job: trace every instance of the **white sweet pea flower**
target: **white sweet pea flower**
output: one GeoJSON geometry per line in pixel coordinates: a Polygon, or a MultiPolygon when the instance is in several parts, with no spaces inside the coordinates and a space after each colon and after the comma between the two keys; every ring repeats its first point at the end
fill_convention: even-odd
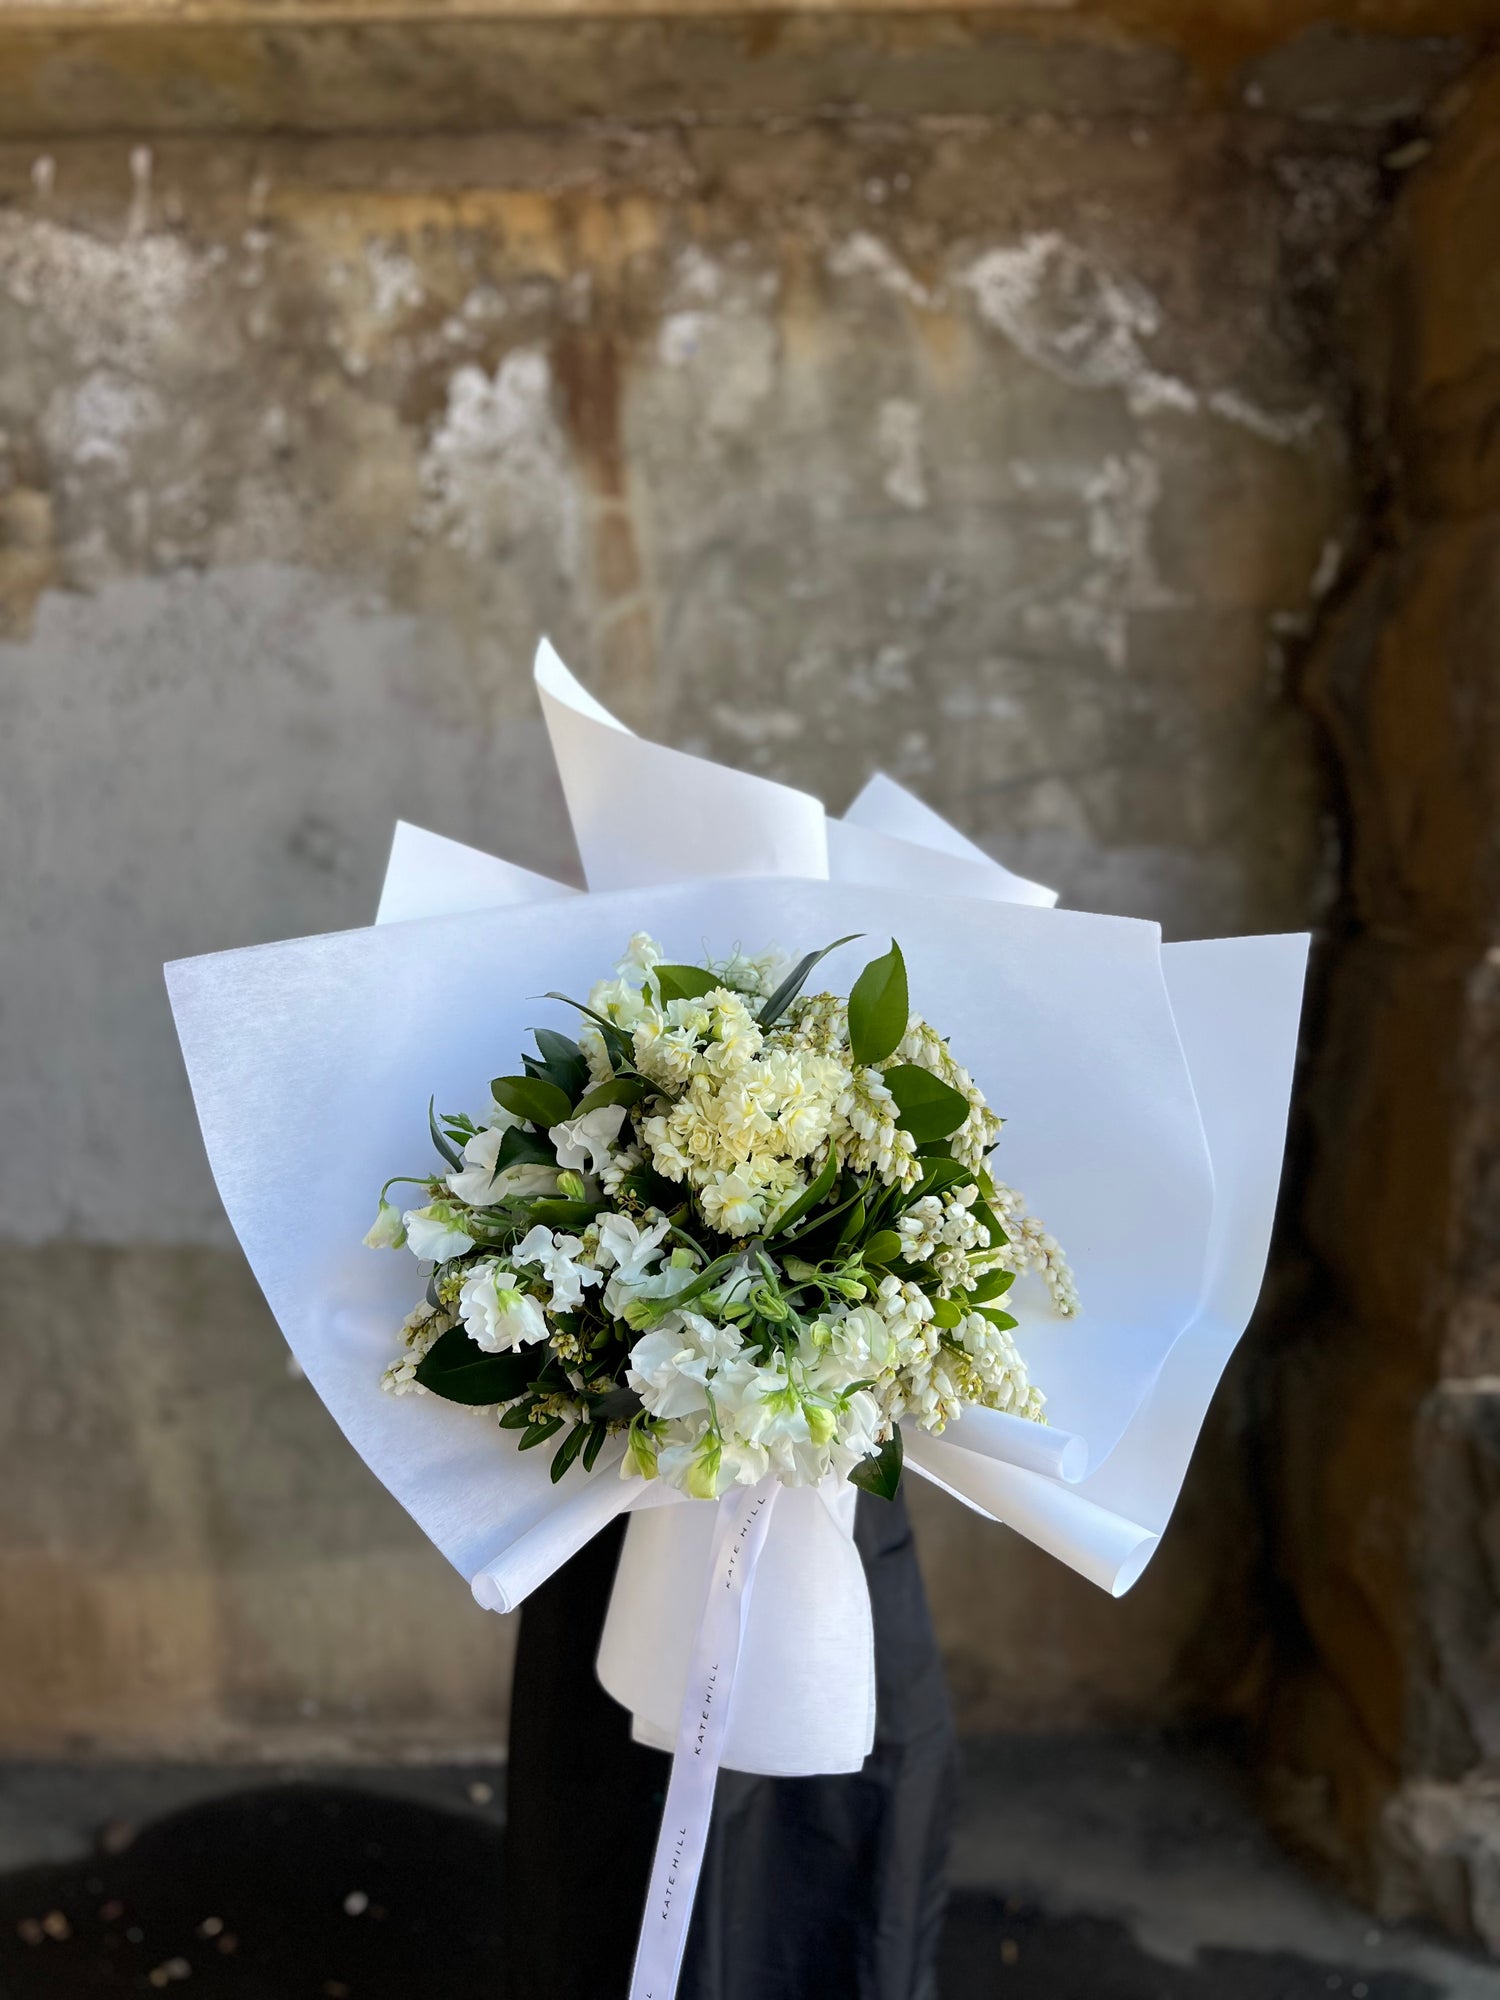
{"type": "Polygon", "coordinates": [[[722,1436],[719,1481],[719,1493],[726,1491],[731,1484],[753,1486],[766,1476],[770,1468],[769,1454],[764,1447],[747,1442],[733,1432],[722,1436]]]}
{"type": "Polygon", "coordinates": [[[399,1248],[404,1246],[407,1240],[406,1229],[400,1212],[383,1197],[380,1202],[376,1219],[364,1238],[364,1243],[371,1248],[399,1248]]]}
{"type": "Polygon", "coordinates": [[[627,1382],[641,1397],[645,1408],[655,1416],[666,1418],[685,1417],[707,1409],[707,1398],[702,1381],[686,1373],[680,1364],[700,1358],[690,1343],[685,1343],[680,1326],[662,1327],[643,1336],[632,1349],[627,1367],[627,1382]]]}
{"type": "Polygon", "coordinates": [[[874,1397],[861,1389],[848,1397],[839,1415],[837,1436],[830,1448],[834,1468],[845,1475],[861,1460],[879,1452],[882,1442],[878,1435],[883,1423],[881,1410],[874,1397]]]}
{"type": "Polygon", "coordinates": [[[716,1326],[698,1314],[685,1311],[671,1313],[658,1328],[642,1337],[633,1347],[627,1367],[627,1380],[652,1415],[672,1419],[708,1410],[707,1384],[723,1371],[721,1366],[735,1356],[743,1342],[736,1328],[716,1326]]]}
{"type": "Polygon", "coordinates": [[[653,1273],[630,1282],[622,1281],[618,1273],[611,1274],[603,1296],[606,1310],[612,1317],[626,1319],[629,1324],[646,1324],[652,1315],[648,1313],[644,1319],[634,1320],[630,1319],[630,1309],[638,1300],[670,1300],[694,1282],[699,1273],[691,1266],[672,1263],[662,1267],[653,1273]]]}
{"type": "Polygon", "coordinates": [[[555,1233],[539,1223],[510,1252],[513,1262],[539,1265],[551,1288],[551,1306],[556,1312],[574,1311],[582,1301],[584,1285],[601,1283],[602,1272],[577,1261],[584,1247],[581,1239],[567,1234],[555,1233]]]}
{"type": "Polygon", "coordinates": [[[499,1169],[498,1157],[506,1132],[520,1122],[502,1110],[499,1114],[509,1122],[504,1125],[494,1123],[474,1135],[463,1147],[464,1168],[448,1176],[447,1184],[456,1196],[476,1207],[491,1206],[508,1197],[552,1194],[557,1190],[557,1170],[541,1162],[524,1162],[499,1169]]]}
{"type": "Polygon", "coordinates": [[[448,1176],[447,1184],[458,1197],[471,1205],[479,1207],[491,1205],[500,1198],[499,1187],[504,1171],[497,1166],[498,1156],[507,1128],[492,1124],[469,1139],[462,1150],[464,1169],[448,1176]]]}
{"type": "Polygon", "coordinates": [[[517,1287],[513,1273],[492,1259],[475,1266],[465,1279],[459,1295],[459,1312],[467,1332],[479,1347],[487,1352],[510,1351],[545,1340],[550,1329],[539,1301],[517,1287]]]}
{"type": "Polygon", "coordinates": [[[418,1258],[441,1263],[472,1248],[475,1240],[463,1228],[461,1215],[448,1203],[437,1201],[422,1208],[406,1212],[403,1218],[407,1245],[418,1258]]]}
{"type": "Polygon", "coordinates": [[[675,1441],[663,1447],[658,1456],[658,1472],[667,1482],[696,1499],[715,1499],[723,1489],[720,1482],[723,1470],[721,1441],[712,1432],[704,1431],[696,1439],[675,1441]]]}
{"type": "Polygon", "coordinates": [[[644,1231],[632,1218],[616,1213],[605,1213],[597,1218],[600,1257],[621,1284],[634,1286],[662,1253],[661,1246],[671,1226],[665,1217],[644,1231]]]}
{"type": "Polygon", "coordinates": [[[548,1135],[556,1150],[559,1167],[599,1172],[607,1165],[625,1117],[625,1106],[617,1104],[604,1106],[551,1128],[548,1135]]]}

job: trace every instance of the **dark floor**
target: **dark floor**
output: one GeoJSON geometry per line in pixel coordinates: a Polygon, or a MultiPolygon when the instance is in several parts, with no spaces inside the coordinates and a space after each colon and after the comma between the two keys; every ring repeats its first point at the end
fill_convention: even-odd
{"type": "MultiPolygon", "coordinates": [[[[243,2000],[491,2000],[495,1989],[501,1810],[494,1768],[340,1772],[338,1782],[247,1771],[71,1765],[0,1771],[0,2000],[59,2000],[170,1989],[243,2000]]],[[[1263,1842],[1226,1766],[1194,1750],[1111,1743],[989,1747],[974,1754],[940,1989],[946,2000],[1318,2000],[1337,1992],[1356,2000],[1500,2000],[1500,1972],[1431,1939],[1373,1928],[1368,1918],[1312,1885],[1263,1842]]]]}

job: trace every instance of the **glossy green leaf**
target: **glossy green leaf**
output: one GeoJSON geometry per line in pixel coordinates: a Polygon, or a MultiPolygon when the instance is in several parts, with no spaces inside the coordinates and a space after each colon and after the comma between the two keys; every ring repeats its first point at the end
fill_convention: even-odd
{"type": "Polygon", "coordinates": [[[589,1426],[575,1423],[569,1434],[558,1447],[553,1457],[550,1469],[550,1478],[554,1484],[560,1481],[582,1450],[589,1436],[589,1426]]]}
{"type": "Polygon", "coordinates": [[[898,1107],[898,1122],[919,1144],[946,1137],[958,1128],[969,1115],[968,1101],[960,1092],[919,1066],[902,1063],[884,1072],[884,1081],[898,1107]]]}
{"type": "Polygon", "coordinates": [[[904,960],[894,939],[889,952],[865,966],[849,994],[847,1013],[851,1054],[856,1065],[867,1066],[883,1062],[896,1050],[905,1035],[909,1018],[908,982],[904,960]]]}
{"type": "Polygon", "coordinates": [[[462,1159],[441,1129],[435,1111],[435,1099],[429,1098],[429,1122],[432,1139],[437,1151],[450,1167],[457,1169],[462,1168],[462,1159]]]}
{"type": "Polygon", "coordinates": [[[777,1216],[766,1234],[768,1240],[785,1232],[826,1198],[838,1175],[839,1163],[836,1154],[830,1149],[827,1160],[807,1188],[777,1216]]]}
{"type": "Polygon", "coordinates": [[[443,1399],[475,1407],[506,1402],[526,1392],[537,1366],[536,1357],[518,1353],[489,1354],[478,1348],[461,1324],[441,1334],[415,1369],[417,1382],[443,1399]]]}
{"type": "Polygon", "coordinates": [[[555,1000],[574,1009],[596,1025],[604,1039],[615,1068],[628,1063],[632,1056],[632,1038],[615,1023],[586,1005],[558,991],[549,991],[544,997],[555,1000]]]}
{"type": "Polygon", "coordinates": [[[704,968],[689,965],[663,964],[655,967],[654,971],[663,1003],[673,1000],[698,998],[722,985],[722,981],[718,976],[704,968]]]}
{"type": "Polygon", "coordinates": [[[861,1194],[850,1209],[839,1232],[838,1247],[842,1250],[854,1244],[865,1230],[868,1218],[865,1198],[861,1194]]]}
{"type": "Polygon", "coordinates": [[[518,1448],[522,1450],[532,1449],[556,1433],[563,1426],[564,1420],[561,1416],[554,1415],[539,1422],[528,1424],[520,1439],[518,1448]]]}
{"type": "Polygon", "coordinates": [[[574,1102],[588,1087],[589,1071],[586,1059],[575,1041],[552,1030],[540,1028],[533,1031],[547,1076],[574,1102]]]}
{"type": "Polygon", "coordinates": [[[580,1117],[591,1111],[614,1104],[633,1105],[640,1102],[647,1092],[648,1086],[643,1079],[632,1077],[615,1077],[593,1088],[578,1102],[574,1115],[580,1117]]]}
{"type": "Polygon", "coordinates": [[[571,1118],[573,1106],[567,1095],[555,1084],[543,1078],[523,1076],[509,1076],[492,1079],[491,1088],[495,1103],[544,1130],[571,1118]]]}
{"type": "Polygon", "coordinates": [[[500,1172],[511,1166],[521,1164],[556,1165],[556,1151],[545,1133],[528,1132],[519,1127],[511,1127],[503,1134],[496,1158],[496,1172],[500,1172]]]}
{"type": "Polygon", "coordinates": [[[840,946],[854,941],[860,934],[851,934],[805,956],[763,1005],[758,1016],[759,1025],[763,1028],[769,1027],[783,1014],[800,992],[809,974],[825,956],[840,946]]]}
{"type": "Polygon", "coordinates": [[[1015,1317],[1004,1311],[990,1306],[983,1306],[976,1309],[1000,1331],[1009,1331],[1015,1329],[1019,1323],[1015,1317]]]}
{"type": "Polygon", "coordinates": [[[1009,1290],[1014,1281],[1014,1274],[1007,1271],[993,1271],[981,1277],[967,1295],[970,1302],[977,1306],[1001,1296],[1009,1290]]]}
{"type": "Polygon", "coordinates": [[[863,1490],[888,1500],[893,1499],[900,1485],[903,1461],[901,1430],[896,1426],[892,1437],[876,1455],[862,1459],[848,1475],[850,1483],[863,1490]]]}
{"type": "Polygon", "coordinates": [[[901,1256],[904,1241],[895,1230],[883,1230],[876,1233],[864,1244],[862,1254],[866,1264],[887,1264],[901,1256]]]}

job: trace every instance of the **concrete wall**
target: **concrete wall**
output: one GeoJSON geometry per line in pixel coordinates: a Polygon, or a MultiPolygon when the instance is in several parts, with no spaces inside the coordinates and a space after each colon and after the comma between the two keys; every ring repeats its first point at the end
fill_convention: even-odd
{"type": "Polygon", "coordinates": [[[1310,663],[1307,688],[1336,748],[1350,863],[1308,1101],[1314,1140],[1305,1211],[1321,1277],[1287,1339],[1278,1403],[1281,1565],[1306,1627],[1306,1656],[1283,1675],[1273,1716],[1278,1790],[1286,1823],[1329,1853],[1392,1914],[1431,1913],[1500,1949],[1500,1251],[1496,1136],[1500,1083],[1500,349],[1500,69],[1491,66],[1456,96],[1444,136],[1417,168],[1349,295],[1373,423],[1367,446],[1388,479],[1364,559],[1356,567],[1310,663]]]}
{"type": "MultiPolygon", "coordinates": [[[[6,1359],[0,1441],[0,1748],[397,1749],[493,1743],[503,1721],[509,1629],[483,1613],[349,1453],[284,1358],[208,1185],[159,981],[164,957],[367,921],[396,814],[556,870],[566,840],[525,673],[540,628],[629,722],[668,741],[820,790],[835,809],[882,766],[1073,904],[1161,917],[1172,936],[1316,923],[1336,878],[1328,794],[1292,667],[1360,532],[1350,365],[1333,315],[1338,276],[1383,209],[1382,118],[1326,116],[1174,109],[1141,116],[595,126],[472,137],[72,139],[0,146],[0,928],[0,1296],[6,1359]]],[[[1254,1355],[1221,1395],[1169,1544],[1136,1593],[1116,1606],[1013,1539],[928,1496],[919,1505],[928,1572],[965,1726],[984,1728],[1244,1706],[1265,1675],[1254,1355]]]]}

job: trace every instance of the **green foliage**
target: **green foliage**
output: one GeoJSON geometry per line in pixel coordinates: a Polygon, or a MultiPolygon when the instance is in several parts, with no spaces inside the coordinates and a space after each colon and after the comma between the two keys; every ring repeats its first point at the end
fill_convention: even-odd
{"type": "Polygon", "coordinates": [[[603,1200],[574,1200],[563,1197],[540,1197],[529,1202],[526,1214],[527,1223],[544,1223],[550,1230],[583,1228],[609,1205],[603,1200]]]}
{"type": "Polygon", "coordinates": [[[435,1111],[435,1098],[429,1098],[429,1126],[434,1145],[440,1155],[450,1167],[456,1170],[462,1167],[461,1156],[449,1141],[440,1126],[435,1111]]]}
{"type": "Polygon", "coordinates": [[[766,1232],[768,1240],[784,1233],[821,1203],[829,1193],[839,1173],[838,1158],[830,1146],[828,1158],[813,1180],[803,1192],[777,1216],[766,1232]]]}
{"type": "Polygon", "coordinates": [[[519,1441],[519,1449],[524,1450],[533,1448],[555,1434],[563,1426],[565,1419],[558,1415],[553,1415],[539,1421],[528,1423],[519,1441]]]}
{"type": "Polygon", "coordinates": [[[797,997],[810,973],[824,957],[841,946],[854,941],[861,934],[852,934],[804,956],[778,988],[764,1003],[758,1016],[759,1025],[764,1029],[774,1024],[797,997]]]}
{"type": "Polygon", "coordinates": [[[554,1453],[550,1468],[551,1483],[558,1483],[583,1449],[590,1435],[589,1425],[576,1423],[554,1453]]]}
{"type": "Polygon", "coordinates": [[[903,1449],[900,1429],[897,1425],[891,1438],[876,1455],[861,1460],[849,1474],[850,1483],[863,1490],[888,1500],[893,1499],[900,1485],[903,1462],[903,1449]]]}
{"type": "Polygon", "coordinates": [[[556,1166],[556,1150],[544,1133],[528,1132],[519,1127],[511,1127],[503,1134],[496,1158],[496,1173],[515,1165],[528,1164],[556,1166]]]}
{"type": "Polygon", "coordinates": [[[569,1038],[549,1029],[534,1029],[533,1033],[542,1059],[543,1073],[564,1092],[572,1104],[588,1087],[589,1075],[588,1064],[578,1044],[569,1038]]]}
{"type": "Polygon", "coordinates": [[[1014,1274],[1008,1271],[993,1271],[978,1279],[968,1294],[969,1302],[975,1306],[987,1303],[1001,1296],[1009,1290],[1014,1281],[1014,1274]]]}
{"type": "Polygon", "coordinates": [[[901,1064],[884,1071],[884,1081],[898,1107],[898,1122],[919,1144],[946,1138],[962,1124],[969,1114],[969,1103],[961,1093],[928,1071],[915,1065],[901,1064]]]}
{"type": "Polygon", "coordinates": [[[566,1093],[546,1077],[523,1076],[498,1077],[490,1083],[495,1102],[513,1114],[545,1130],[571,1118],[573,1105],[566,1093]]]}
{"type": "Polygon", "coordinates": [[[699,998],[720,986],[722,982],[716,975],[704,968],[687,965],[663,965],[653,968],[663,1005],[672,1000],[699,998]]]}
{"type": "Polygon", "coordinates": [[[590,1020],[597,1026],[606,1045],[613,1067],[619,1069],[630,1065],[633,1055],[632,1038],[615,1023],[589,1007],[560,992],[550,991],[544,996],[570,1007],[590,1020]]]}
{"type": "Polygon", "coordinates": [[[895,1230],[881,1230],[872,1235],[863,1246],[862,1255],[866,1264],[888,1264],[901,1256],[904,1241],[895,1230]]]}
{"type": "Polygon", "coordinates": [[[976,1309],[1000,1331],[1009,1331],[1015,1329],[1019,1323],[1017,1319],[1008,1313],[990,1306],[981,1306],[976,1309]]]}
{"type": "Polygon", "coordinates": [[[593,1088],[577,1103],[575,1116],[582,1116],[589,1112],[615,1104],[632,1106],[640,1102],[647,1093],[648,1085],[644,1079],[637,1077],[615,1077],[593,1088]]]}
{"type": "Polygon", "coordinates": [[[453,1326],[440,1335],[415,1369],[417,1382],[444,1399],[471,1406],[484,1406],[502,1403],[524,1394],[538,1365],[537,1357],[519,1353],[487,1354],[477,1347],[462,1325],[453,1326]]]}
{"type": "Polygon", "coordinates": [[[898,945],[893,941],[889,953],[868,963],[854,984],[847,1003],[847,1019],[851,1053],[856,1066],[872,1066],[883,1062],[896,1050],[905,1035],[909,1018],[908,982],[904,961],[898,945]]]}

